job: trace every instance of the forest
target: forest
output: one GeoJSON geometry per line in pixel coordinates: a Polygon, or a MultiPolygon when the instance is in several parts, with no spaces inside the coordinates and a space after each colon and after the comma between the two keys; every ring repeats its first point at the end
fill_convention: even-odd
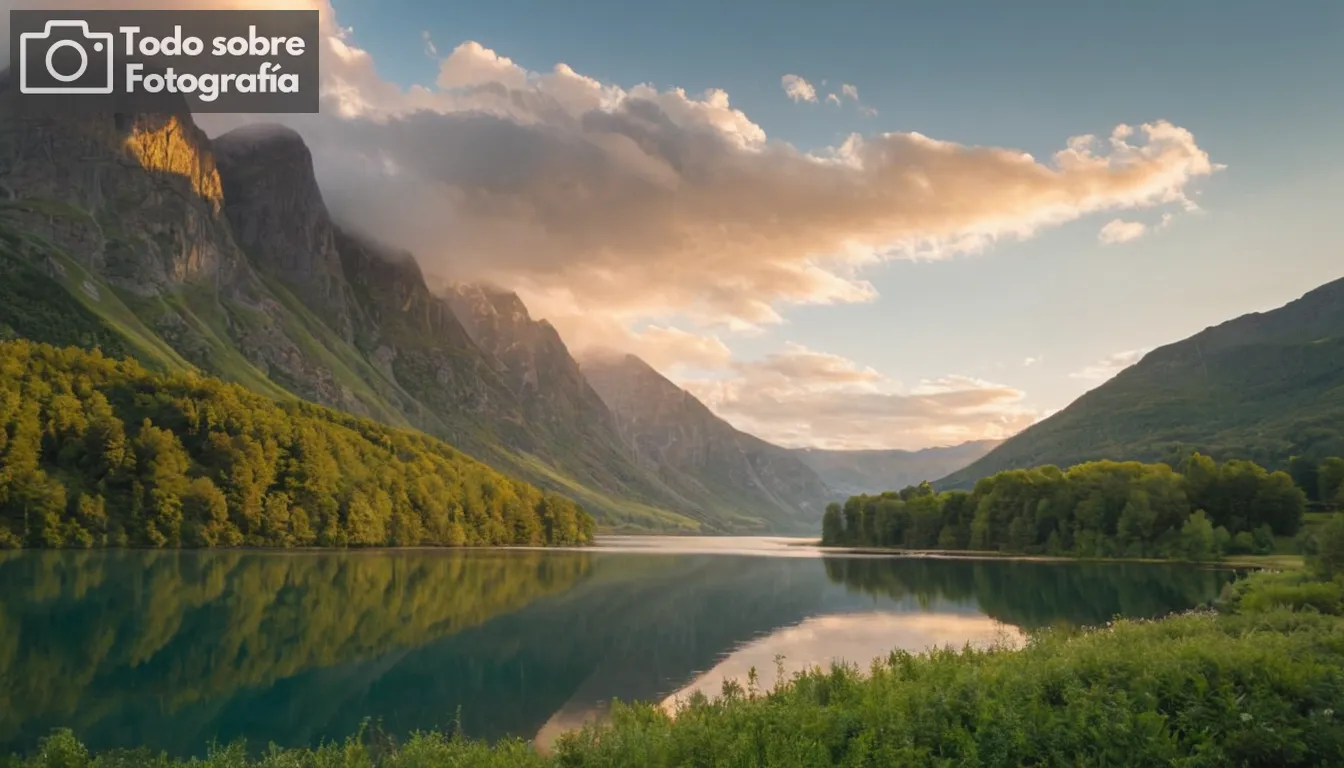
{"type": "Polygon", "coordinates": [[[506,477],[436,439],[299,401],[277,402],[230,383],[192,373],[151,373],[132,359],[117,360],[99,352],[18,341],[0,342],[0,548],[265,546],[270,547],[565,545],[591,542],[595,521],[572,500],[506,477]]]}
{"type": "MultiPolygon", "coordinates": [[[[1219,463],[1196,452],[1174,469],[1166,464],[1102,461],[1080,464],[1065,471],[1053,466],[1003,472],[981,479],[971,491],[936,492],[928,483],[878,495],[862,495],[829,506],[823,516],[822,544],[826,546],[863,546],[920,549],[995,551],[1031,554],[1206,560],[1229,554],[1267,553],[1274,550],[1276,537],[1291,537],[1299,533],[1310,498],[1289,472],[1267,470],[1253,462],[1234,460],[1219,463]]],[[[1314,498],[1338,499],[1344,491],[1344,461],[1331,458],[1318,465],[1295,461],[1299,479],[1314,481],[1314,498]]]]}

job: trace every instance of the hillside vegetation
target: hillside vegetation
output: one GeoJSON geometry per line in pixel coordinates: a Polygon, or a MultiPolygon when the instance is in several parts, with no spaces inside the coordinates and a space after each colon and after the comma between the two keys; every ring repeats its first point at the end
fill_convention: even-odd
{"type": "Polygon", "coordinates": [[[1154,557],[1206,560],[1230,553],[1267,553],[1274,549],[1276,536],[1294,536],[1301,528],[1308,498],[1285,471],[1268,472],[1253,462],[1234,460],[1220,464],[1197,453],[1181,464],[1181,473],[1164,464],[1104,461],[1082,464],[1065,471],[1053,466],[1002,472],[979,481],[972,492],[954,491],[938,493],[928,484],[873,496],[862,495],[828,507],[823,520],[823,545],[1016,552],[1091,557],[1154,557]]]}
{"type": "Polygon", "coordinates": [[[1101,459],[1169,462],[1196,450],[1219,459],[1244,458],[1272,468],[1283,468],[1294,454],[1318,458],[1344,455],[1344,280],[1336,280],[1272,312],[1245,315],[1156,350],[1056,414],[1014,436],[976,462],[935,482],[938,489],[969,488],[979,479],[1002,471],[1050,464],[1063,467],[1101,459]]]}
{"type": "Polygon", "coordinates": [[[195,374],[156,374],[132,361],[23,341],[0,342],[0,545],[14,547],[106,546],[199,547],[243,545],[300,546],[575,544],[591,540],[593,520],[572,501],[506,477],[435,439],[297,401],[276,402],[233,384],[195,374]]]}

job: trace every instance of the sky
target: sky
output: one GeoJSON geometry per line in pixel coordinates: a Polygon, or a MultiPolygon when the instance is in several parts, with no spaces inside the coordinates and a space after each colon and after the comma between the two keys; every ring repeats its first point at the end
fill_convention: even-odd
{"type": "Polygon", "coordinates": [[[1279,4],[1233,0],[1098,2],[685,2],[676,3],[381,0],[294,0],[324,11],[323,114],[316,116],[225,116],[200,120],[214,134],[252,119],[280,120],[299,130],[312,147],[323,194],[338,219],[415,253],[428,273],[492,281],[518,291],[534,314],[552,320],[572,349],[611,348],[639,354],[739,427],[782,445],[839,448],[916,448],[1008,435],[1065,406],[1150,350],[1246,312],[1269,310],[1344,274],[1338,201],[1344,200],[1343,2],[1316,0],[1279,4]]]}

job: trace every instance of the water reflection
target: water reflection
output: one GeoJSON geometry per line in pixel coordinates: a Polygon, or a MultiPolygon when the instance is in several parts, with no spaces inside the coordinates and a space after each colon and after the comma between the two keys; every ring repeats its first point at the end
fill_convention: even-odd
{"type": "Polygon", "coordinates": [[[1051,622],[1094,623],[1121,614],[1153,616],[1197,604],[1215,596],[1228,574],[1187,568],[826,557],[779,539],[762,545],[716,539],[708,547],[664,538],[585,552],[152,553],[28,553],[0,555],[0,752],[29,749],[53,726],[70,726],[95,749],[144,744],[180,755],[200,754],[211,739],[302,745],[355,733],[364,717],[376,717],[391,734],[450,726],[458,715],[468,735],[487,738],[516,735],[541,740],[599,714],[610,698],[662,701],[697,690],[717,692],[724,676],[742,676],[754,664],[769,686],[780,653],[789,670],[842,658],[862,665],[894,649],[980,642],[1051,622]]]}
{"type": "Polygon", "coordinates": [[[762,689],[772,688],[782,678],[788,679],[798,672],[814,668],[828,668],[834,663],[854,664],[864,669],[873,660],[895,650],[918,652],[940,647],[1020,647],[1026,636],[1021,630],[986,617],[959,615],[869,612],[858,614],[813,617],[743,645],[713,667],[664,700],[662,706],[672,713],[678,701],[684,701],[697,692],[711,698],[719,694],[725,681],[734,680],[744,683],[754,669],[762,689]]]}

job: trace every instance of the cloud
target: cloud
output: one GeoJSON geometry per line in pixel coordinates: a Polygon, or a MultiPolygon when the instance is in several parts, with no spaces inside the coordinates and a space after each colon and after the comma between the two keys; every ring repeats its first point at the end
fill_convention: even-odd
{"type": "Polygon", "coordinates": [[[603,83],[559,63],[547,72],[533,72],[477,42],[463,42],[443,59],[434,86],[403,88],[387,80],[323,4],[323,113],[319,115],[201,116],[200,121],[213,135],[250,120],[281,120],[300,132],[311,146],[327,204],[339,219],[416,254],[427,270],[458,279],[484,279],[515,288],[528,302],[545,297],[584,315],[597,309],[633,326],[642,322],[743,331],[778,323],[786,306],[871,301],[877,295],[861,271],[886,258],[942,258],[986,249],[1000,238],[1020,239],[1091,213],[1185,201],[1190,184],[1216,168],[1188,131],[1161,120],[1113,134],[1109,144],[1081,136],[1047,159],[1002,147],[962,145],[908,132],[850,136],[838,147],[810,153],[768,136],[719,89],[691,94],[681,89],[603,83]]]}
{"type": "Polygon", "coordinates": [[[781,84],[788,97],[796,102],[817,102],[817,97],[815,87],[798,75],[786,74],[781,79],[781,84]]]}
{"type": "Polygon", "coordinates": [[[1141,222],[1126,221],[1117,218],[1110,221],[1102,227],[1098,235],[1098,239],[1102,244],[1109,245],[1128,242],[1142,237],[1148,230],[1147,225],[1141,222]]]}
{"type": "Polygon", "coordinates": [[[859,96],[858,89],[856,86],[849,84],[842,84],[841,88],[841,92],[844,96],[849,98],[854,101],[859,101],[859,96]]]}
{"type": "Polygon", "coordinates": [[[425,53],[429,58],[437,60],[439,56],[439,53],[428,30],[422,30],[422,37],[425,53]]]}
{"type": "Polygon", "coordinates": [[[838,105],[841,103],[839,97],[834,93],[829,93],[826,97],[826,102],[831,104],[838,105]]]}
{"type": "Polygon", "coordinates": [[[677,377],[678,382],[739,428],[781,445],[847,449],[916,448],[1010,435],[1034,422],[1038,413],[1022,404],[1023,393],[1015,388],[961,375],[922,381],[910,388],[843,357],[789,344],[785,350],[754,361],[735,362],[719,376],[677,377]]]}
{"type": "Polygon", "coordinates": [[[1043,356],[1030,356],[1025,358],[1022,363],[1023,367],[1029,367],[1043,360],[1043,356]]]}
{"type": "Polygon", "coordinates": [[[1124,369],[1138,362],[1150,350],[1146,348],[1115,353],[1080,370],[1069,374],[1070,378],[1101,382],[1108,380],[1124,369]]]}

